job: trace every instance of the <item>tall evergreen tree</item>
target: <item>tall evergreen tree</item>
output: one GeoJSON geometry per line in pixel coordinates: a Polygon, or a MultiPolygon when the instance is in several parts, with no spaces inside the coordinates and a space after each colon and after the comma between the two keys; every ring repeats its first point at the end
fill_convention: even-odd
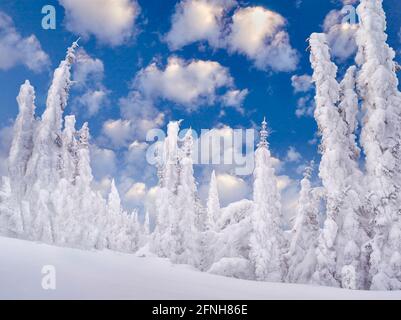
{"type": "Polygon", "coordinates": [[[395,52],[387,43],[386,24],[386,19],[381,0],[361,0],[357,10],[360,20],[360,27],[357,33],[357,43],[358,47],[357,62],[361,68],[358,77],[358,86],[362,100],[362,105],[364,112],[364,124],[361,135],[361,141],[366,157],[366,165],[368,176],[368,192],[371,205],[374,212],[374,238],[371,244],[372,250],[370,261],[370,272],[371,288],[383,290],[394,289],[401,289],[401,222],[400,215],[401,199],[400,195],[401,181],[401,113],[400,109],[401,101],[401,95],[398,89],[398,80],[396,75],[395,52]]]}
{"type": "Polygon", "coordinates": [[[37,184],[44,188],[49,188],[49,190],[57,184],[61,175],[62,159],[62,116],[67,104],[69,89],[71,85],[71,68],[75,58],[75,51],[79,44],[75,43],[68,49],[65,60],[60,63],[59,67],[55,70],[52,83],[48,93],[46,105],[46,109],[42,116],[39,124],[34,136],[34,144],[32,156],[29,161],[27,171],[27,175],[32,185],[37,184]]]}
{"type": "Polygon", "coordinates": [[[19,108],[19,112],[13,128],[13,137],[8,160],[9,173],[10,181],[14,196],[20,201],[25,192],[26,188],[25,176],[28,163],[33,151],[33,136],[36,122],[35,119],[35,92],[28,79],[21,87],[17,100],[19,108]]]}
{"type": "Polygon", "coordinates": [[[39,216],[32,218],[33,223],[30,232],[30,236],[34,239],[40,239],[46,242],[54,242],[56,239],[56,224],[53,210],[51,208],[51,204],[52,198],[51,193],[58,185],[63,173],[62,166],[63,143],[62,136],[62,115],[67,104],[68,94],[71,83],[71,67],[75,58],[75,50],[78,45],[76,42],[67,50],[66,58],[60,63],[59,67],[55,70],[51,86],[49,90],[46,104],[46,108],[34,133],[33,140],[33,149],[32,154],[28,162],[26,173],[26,182],[29,187],[26,191],[26,196],[29,203],[31,213],[39,216]]]}
{"type": "Polygon", "coordinates": [[[81,242],[87,247],[92,248],[100,245],[102,239],[99,239],[100,229],[102,229],[101,220],[102,222],[102,213],[107,204],[101,195],[93,191],[92,186],[93,177],[90,162],[90,157],[89,142],[90,136],[88,123],[84,123],[77,136],[76,165],[74,183],[75,215],[80,221],[81,242]]]}
{"type": "Polygon", "coordinates": [[[27,168],[28,162],[32,154],[33,148],[33,136],[36,124],[35,117],[35,92],[28,79],[21,87],[17,100],[19,107],[19,112],[13,128],[13,136],[8,161],[10,187],[12,191],[10,201],[15,204],[12,213],[10,223],[13,224],[14,235],[23,235],[26,231],[25,225],[30,225],[31,218],[27,211],[24,211],[21,206],[27,186],[25,176],[27,168]]]}
{"type": "Polygon", "coordinates": [[[260,133],[260,141],[255,154],[254,187],[254,206],[251,217],[252,228],[250,240],[250,250],[249,257],[255,269],[255,275],[257,280],[278,282],[282,281],[285,273],[285,267],[283,259],[283,252],[285,244],[282,232],[282,219],[280,199],[280,194],[278,189],[273,160],[270,153],[267,139],[268,135],[267,126],[265,119],[262,123],[262,129],[260,133]]]}
{"type": "Polygon", "coordinates": [[[196,246],[197,231],[195,226],[196,210],[196,197],[197,189],[194,176],[192,155],[194,140],[193,142],[192,130],[188,130],[185,135],[182,142],[182,147],[180,148],[179,165],[180,169],[179,182],[177,189],[177,203],[178,207],[175,211],[175,214],[170,215],[173,230],[175,230],[172,235],[175,238],[173,242],[176,246],[173,251],[172,259],[184,263],[196,265],[198,260],[196,246]]]}
{"type": "Polygon", "coordinates": [[[151,247],[154,252],[160,256],[167,257],[171,257],[171,249],[176,247],[172,234],[177,233],[177,226],[172,222],[176,213],[177,192],[179,181],[180,170],[179,163],[179,158],[178,137],[180,122],[170,122],[167,127],[167,136],[163,143],[162,150],[158,149],[159,164],[158,176],[159,174],[159,182],[158,193],[156,201],[156,208],[157,212],[156,225],[152,238],[151,247]]]}
{"type": "MultiPolygon", "coordinates": [[[[316,85],[316,104],[315,117],[319,127],[319,131],[322,137],[321,149],[322,157],[319,170],[319,175],[322,180],[326,195],[326,219],[319,240],[319,245],[317,251],[317,269],[313,277],[315,282],[325,285],[340,286],[343,282],[343,275],[349,280],[351,272],[355,281],[355,285],[359,288],[363,287],[365,279],[364,273],[365,267],[361,262],[361,249],[367,239],[360,221],[360,212],[362,205],[359,189],[354,186],[362,183],[362,176],[356,161],[355,142],[351,140],[353,133],[341,115],[341,110],[338,106],[340,102],[340,86],[336,79],[337,67],[331,60],[326,34],[313,33],[310,38],[311,54],[311,63],[314,70],[313,79],[316,85]]],[[[351,112],[347,111],[351,120],[351,112]]]]}

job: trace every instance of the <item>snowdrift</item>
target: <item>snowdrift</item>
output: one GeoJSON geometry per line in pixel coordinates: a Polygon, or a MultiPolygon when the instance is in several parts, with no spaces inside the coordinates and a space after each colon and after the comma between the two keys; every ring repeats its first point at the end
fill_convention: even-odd
{"type": "Polygon", "coordinates": [[[8,238],[0,238],[0,299],[156,299],[313,299],[401,299],[401,291],[386,292],[364,291],[354,291],[323,287],[249,281],[230,278],[203,273],[185,265],[173,265],[167,260],[149,256],[143,258],[130,254],[126,254],[107,251],[87,251],[59,247],[8,238]],[[55,267],[56,273],[56,290],[43,290],[41,284],[43,276],[42,271],[43,265],[51,265],[55,267]]]}

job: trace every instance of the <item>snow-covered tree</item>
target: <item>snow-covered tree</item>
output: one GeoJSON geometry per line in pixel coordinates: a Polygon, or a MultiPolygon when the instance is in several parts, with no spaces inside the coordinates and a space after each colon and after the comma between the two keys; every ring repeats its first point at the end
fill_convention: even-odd
{"type": "Polygon", "coordinates": [[[21,87],[17,100],[19,107],[19,112],[13,128],[13,137],[8,160],[9,176],[13,194],[18,202],[20,201],[26,190],[25,176],[28,162],[32,154],[33,148],[33,136],[36,122],[35,119],[35,92],[28,79],[21,87]]]}
{"type": "Polygon", "coordinates": [[[9,206],[14,205],[10,213],[12,215],[8,223],[13,225],[14,235],[23,235],[25,231],[25,225],[31,223],[31,218],[28,212],[21,207],[24,195],[27,187],[25,177],[28,162],[32,154],[33,148],[33,136],[36,124],[35,117],[35,92],[28,79],[21,87],[17,100],[19,107],[19,112],[13,128],[13,137],[8,160],[9,179],[11,190],[10,198],[7,202],[9,206]]]}
{"type": "Polygon", "coordinates": [[[111,183],[110,194],[109,192],[107,205],[109,214],[112,216],[113,215],[118,215],[122,214],[123,210],[121,204],[121,199],[115,183],[115,182],[114,178],[111,183]]]}
{"type": "Polygon", "coordinates": [[[219,219],[220,215],[220,203],[218,191],[216,175],[214,169],[211,175],[211,177],[209,186],[209,190],[207,202],[207,228],[213,230],[217,229],[216,228],[216,221],[219,219]]]}
{"type": "Polygon", "coordinates": [[[344,265],[341,271],[342,287],[352,289],[368,289],[369,250],[367,248],[369,243],[370,225],[370,214],[366,200],[366,191],[362,174],[355,162],[359,161],[360,155],[360,149],[357,143],[356,133],[358,128],[358,117],[359,109],[358,96],[356,90],[356,74],[357,68],[351,65],[347,70],[343,79],[340,84],[340,98],[339,109],[348,130],[345,137],[348,141],[350,157],[354,164],[355,169],[353,171],[355,180],[350,182],[351,187],[345,190],[345,196],[349,198],[347,202],[355,204],[344,211],[344,217],[341,230],[342,235],[344,238],[344,265]]]}
{"type": "Polygon", "coordinates": [[[44,188],[48,188],[49,190],[57,184],[62,172],[62,116],[67,104],[69,89],[71,85],[71,68],[75,58],[75,50],[79,44],[75,43],[67,50],[66,58],[60,63],[59,67],[55,70],[52,83],[47,96],[46,109],[42,116],[34,135],[34,145],[32,155],[29,161],[27,169],[27,175],[32,185],[37,184],[44,188]]]}
{"type": "Polygon", "coordinates": [[[17,237],[22,235],[22,221],[19,209],[17,212],[19,214],[16,214],[16,206],[15,198],[13,197],[11,185],[9,177],[2,177],[2,179],[0,182],[0,235],[10,236],[17,237]]]}
{"type": "Polygon", "coordinates": [[[101,195],[93,191],[92,186],[93,177],[90,162],[89,140],[90,136],[88,123],[84,123],[82,127],[77,134],[76,161],[75,177],[73,180],[74,185],[72,198],[74,199],[74,215],[78,221],[80,221],[78,228],[80,232],[78,236],[85,247],[94,248],[94,247],[101,248],[105,246],[100,237],[101,231],[103,228],[104,218],[106,207],[106,202],[101,195]]]}
{"type": "Polygon", "coordinates": [[[122,209],[120,196],[115,183],[114,178],[111,183],[111,186],[107,202],[107,210],[105,219],[104,223],[104,227],[105,231],[104,236],[106,240],[106,247],[112,250],[116,250],[119,246],[118,240],[118,235],[120,231],[119,224],[117,223],[118,219],[122,218],[123,213],[123,209],[122,209]]]}
{"type": "Polygon", "coordinates": [[[395,52],[387,43],[386,24],[386,19],[381,0],[361,0],[357,10],[360,20],[360,26],[357,32],[357,43],[358,47],[357,62],[361,68],[358,78],[358,86],[362,100],[362,105],[364,112],[363,126],[361,136],[361,143],[366,154],[366,167],[368,174],[369,199],[374,213],[374,238],[371,244],[370,272],[371,288],[380,290],[401,289],[401,224],[400,213],[401,201],[400,197],[401,179],[401,113],[400,109],[401,97],[398,87],[398,80],[396,75],[395,52]]]}
{"type": "Polygon", "coordinates": [[[25,195],[30,205],[30,212],[34,215],[28,232],[30,237],[34,239],[39,239],[48,242],[54,242],[57,236],[56,223],[51,203],[52,199],[51,194],[58,186],[63,173],[63,159],[62,116],[67,103],[69,88],[71,84],[70,75],[71,67],[75,57],[74,52],[79,44],[75,43],[67,50],[66,58],[60,63],[59,67],[55,70],[52,83],[48,93],[46,108],[34,132],[33,139],[33,147],[32,154],[27,164],[26,177],[27,190],[25,195]]]}
{"type": "Polygon", "coordinates": [[[192,155],[193,149],[193,141],[192,130],[188,130],[185,135],[182,142],[182,146],[179,151],[179,180],[177,188],[177,207],[174,214],[170,214],[170,219],[173,240],[172,243],[176,246],[170,249],[173,249],[171,258],[175,261],[197,265],[197,260],[196,243],[197,231],[195,227],[196,207],[196,197],[197,189],[194,176],[192,155]]]}
{"type": "Polygon", "coordinates": [[[178,144],[179,139],[178,135],[180,127],[180,121],[176,122],[172,122],[168,123],[167,136],[164,143],[163,149],[164,171],[163,175],[164,177],[164,185],[171,193],[176,195],[179,183],[180,169],[179,159],[180,155],[178,144]]]}
{"type": "Polygon", "coordinates": [[[67,104],[69,88],[71,84],[70,73],[75,56],[74,52],[78,45],[75,43],[68,49],[66,57],[55,71],[51,86],[48,93],[46,108],[40,120],[35,120],[34,90],[28,81],[22,86],[17,100],[19,105],[19,114],[14,126],[14,135],[9,160],[10,179],[5,177],[0,189],[0,234],[68,246],[101,249],[106,248],[131,252],[137,250],[142,238],[142,230],[137,218],[137,211],[129,215],[123,210],[118,192],[113,181],[110,195],[107,201],[91,187],[93,178],[90,164],[89,143],[89,128],[86,122],[78,133],[75,128],[75,116],[62,117],[67,104]]]}
{"type": "Polygon", "coordinates": [[[291,234],[291,239],[288,254],[287,252],[286,257],[288,268],[288,272],[286,278],[288,282],[295,283],[309,283],[316,268],[316,251],[318,243],[319,229],[319,223],[318,219],[319,211],[319,204],[313,192],[310,181],[313,168],[313,162],[305,170],[303,179],[301,182],[301,188],[299,196],[295,221],[291,234]]]}
{"type": "Polygon", "coordinates": [[[208,270],[215,261],[215,250],[214,250],[218,236],[217,232],[219,232],[217,225],[217,221],[221,215],[221,211],[215,172],[213,169],[209,186],[209,191],[207,201],[206,208],[199,208],[201,219],[201,223],[199,223],[198,229],[199,233],[198,238],[199,260],[198,267],[202,270],[208,270]]]}
{"type": "Polygon", "coordinates": [[[172,242],[173,225],[172,222],[176,212],[177,191],[178,187],[180,170],[179,165],[179,156],[178,137],[180,122],[170,122],[167,127],[167,136],[164,141],[161,149],[157,150],[159,159],[158,163],[159,169],[159,184],[156,201],[156,212],[157,212],[155,229],[153,233],[151,244],[151,250],[155,252],[158,255],[164,257],[169,257],[171,252],[171,248],[176,247],[172,242]]]}
{"type": "Polygon", "coordinates": [[[218,232],[209,231],[206,239],[208,242],[207,250],[200,256],[204,258],[203,262],[206,270],[211,273],[227,276],[245,279],[255,279],[255,270],[253,262],[249,260],[250,252],[250,239],[253,229],[251,221],[253,206],[253,202],[245,199],[231,204],[226,207],[221,209],[221,214],[217,222],[218,232]]]}
{"type": "Polygon", "coordinates": [[[62,177],[66,179],[69,183],[75,184],[75,180],[77,175],[78,155],[78,142],[76,138],[77,133],[75,128],[76,120],[74,115],[64,117],[64,129],[62,133],[62,171],[62,177]]]}
{"type": "Polygon", "coordinates": [[[282,281],[285,273],[285,267],[283,259],[283,252],[285,245],[282,230],[282,219],[280,199],[280,194],[277,185],[273,159],[269,150],[267,124],[265,119],[262,124],[262,129],[260,133],[260,141],[255,154],[254,187],[253,193],[254,205],[251,216],[252,229],[250,240],[250,249],[249,258],[255,269],[255,275],[257,280],[278,282],[282,281]]]}
{"type": "Polygon", "coordinates": [[[52,207],[54,240],[58,244],[70,244],[79,243],[83,240],[80,237],[82,225],[86,222],[81,218],[80,220],[82,224],[78,223],[78,213],[81,213],[80,208],[76,206],[77,199],[75,197],[74,186],[77,173],[77,162],[78,164],[77,152],[78,144],[76,139],[75,116],[66,116],[64,119],[64,128],[61,137],[62,142],[61,147],[60,177],[55,188],[51,193],[51,202],[48,206],[52,207]]]}
{"type": "Polygon", "coordinates": [[[79,140],[78,138],[77,159],[78,159],[77,164],[77,177],[89,187],[93,179],[92,170],[90,164],[90,159],[89,142],[90,136],[88,123],[86,121],[80,129],[78,133],[79,140]]]}
{"type": "Polygon", "coordinates": [[[149,237],[151,233],[150,226],[150,215],[148,209],[145,214],[144,222],[143,224],[144,234],[146,238],[150,238],[149,237]]]}
{"type": "Polygon", "coordinates": [[[118,251],[131,252],[136,250],[139,243],[140,231],[140,226],[138,221],[137,210],[130,214],[129,214],[123,209],[120,196],[113,178],[111,185],[111,189],[108,198],[106,215],[103,223],[103,231],[101,237],[105,238],[106,247],[109,249],[118,251]]]}
{"type": "MultiPolygon", "coordinates": [[[[319,171],[319,175],[325,188],[326,200],[326,219],[320,236],[317,252],[317,269],[313,277],[314,281],[322,285],[339,286],[342,282],[343,268],[354,269],[355,276],[358,287],[363,287],[365,266],[361,262],[361,250],[367,239],[360,220],[360,213],[362,206],[361,196],[359,187],[362,183],[362,174],[358,167],[354,133],[355,126],[352,109],[358,107],[347,99],[353,95],[348,92],[344,93],[343,109],[339,108],[340,101],[340,86],[336,80],[337,72],[337,67],[331,60],[326,34],[313,33],[310,38],[311,54],[311,63],[314,70],[313,79],[316,85],[316,106],[315,115],[322,141],[320,149],[322,154],[319,171]],[[348,118],[354,128],[348,126],[346,120],[348,118]],[[342,110],[347,110],[344,119],[341,114],[342,110]]],[[[343,84],[344,89],[349,81],[350,73],[348,73],[343,84]]]]}
{"type": "Polygon", "coordinates": [[[346,124],[347,130],[346,136],[347,136],[349,140],[349,144],[352,152],[351,157],[354,159],[359,159],[360,153],[360,149],[357,143],[356,133],[358,128],[358,115],[359,111],[358,100],[358,96],[356,90],[356,73],[357,69],[356,66],[352,66],[347,69],[343,79],[340,84],[340,98],[339,109],[342,117],[346,124]]]}
{"type": "Polygon", "coordinates": [[[30,239],[34,240],[38,240],[43,242],[52,244],[56,242],[56,237],[54,225],[55,223],[54,212],[51,211],[49,205],[51,202],[51,192],[45,189],[39,189],[39,188],[35,190],[35,196],[37,196],[35,206],[33,206],[31,201],[29,202],[31,211],[33,216],[31,226],[31,231],[28,235],[30,239]]]}

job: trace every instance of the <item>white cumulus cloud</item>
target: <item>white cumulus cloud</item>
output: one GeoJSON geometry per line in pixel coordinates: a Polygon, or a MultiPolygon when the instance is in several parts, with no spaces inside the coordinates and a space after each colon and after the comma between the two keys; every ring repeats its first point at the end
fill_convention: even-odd
{"type": "Polygon", "coordinates": [[[114,176],[117,170],[117,160],[116,155],[113,150],[108,149],[99,147],[93,143],[90,150],[91,152],[91,159],[95,159],[91,163],[92,168],[93,172],[95,178],[99,181],[106,177],[110,177],[114,176]]]}
{"type": "Polygon", "coordinates": [[[247,89],[242,90],[234,89],[235,90],[230,90],[222,97],[222,101],[225,106],[232,107],[236,109],[240,112],[243,113],[244,111],[242,107],[243,103],[247,96],[249,92],[247,89]]]}
{"type": "Polygon", "coordinates": [[[104,64],[100,59],[89,56],[84,49],[80,48],[76,54],[77,58],[74,66],[73,79],[75,84],[74,88],[78,90],[79,96],[75,98],[72,104],[75,112],[79,112],[84,111],[85,116],[91,117],[97,114],[102,107],[108,104],[109,100],[108,101],[109,90],[103,85],[104,71],[104,64]]]}
{"type": "Polygon", "coordinates": [[[135,21],[140,9],[136,1],[132,0],[59,0],[60,4],[65,8],[66,19],[65,23],[68,30],[85,38],[87,38],[93,35],[102,43],[114,46],[120,45],[130,38],[135,34],[135,21]]]}
{"type": "Polygon", "coordinates": [[[104,76],[104,64],[100,59],[96,58],[92,58],[83,48],[79,48],[76,54],[76,61],[74,65],[73,79],[78,86],[84,86],[90,81],[98,82],[102,80],[104,76]]]}
{"type": "Polygon", "coordinates": [[[291,78],[291,82],[292,86],[294,89],[295,93],[302,92],[306,92],[313,88],[312,82],[312,78],[310,75],[304,74],[304,75],[297,76],[299,75],[293,75],[291,78]]]}
{"type": "MultiPolygon", "coordinates": [[[[231,90],[234,86],[234,81],[230,74],[228,69],[224,67],[217,62],[212,61],[194,60],[188,61],[175,57],[170,57],[165,68],[159,68],[155,62],[139,72],[134,81],[134,87],[148,100],[165,99],[185,107],[188,111],[196,109],[201,105],[210,105],[216,102],[219,97],[217,91],[224,88],[231,90]]],[[[238,104],[240,99],[244,98],[245,92],[241,96],[237,97],[237,102],[234,98],[227,102],[238,104]]]]}
{"type": "Polygon", "coordinates": [[[141,182],[138,182],[133,184],[125,194],[124,197],[125,201],[131,204],[131,206],[138,206],[142,205],[147,195],[147,189],[145,184],[141,182]]]}
{"type": "Polygon", "coordinates": [[[109,102],[107,97],[108,93],[109,92],[103,89],[99,89],[97,90],[89,90],[86,92],[81,96],[77,98],[77,104],[80,105],[85,108],[86,112],[89,117],[93,116],[98,113],[102,106],[109,102]]]}
{"type": "Polygon", "coordinates": [[[240,7],[230,16],[233,9],[238,6],[236,1],[225,0],[183,0],[177,6],[172,18],[172,26],[165,38],[171,49],[176,50],[195,42],[207,41],[212,48],[225,48],[231,53],[238,53],[246,55],[254,64],[258,68],[263,70],[284,71],[291,71],[296,68],[298,61],[297,51],[291,47],[288,33],[285,31],[286,21],[284,17],[277,13],[260,6],[246,7],[240,7]]]}
{"type": "Polygon", "coordinates": [[[302,159],[302,155],[297,151],[295,147],[291,146],[288,150],[285,159],[285,161],[290,162],[298,162],[302,159]]]}
{"type": "Polygon", "coordinates": [[[225,173],[216,175],[217,180],[219,196],[222,204],[225,205],[248,197],[251,191],[249,186],[246,181],[239,177],[225,173]]]}
{"type": "Polygon", "coordinates": [[[43,51],[40,43],[34,34],[24,38],[17,30],[11,17],[0,10],[0,70],[8,70],[18,65],[24,65],[32,71],[39,72],[48,66],[50,62],[48,55],[43,51]]]}
{"type": "Polygon", "coordinates": [[[223,24],[222,20],[225,12],[235,4],[235,2],[231,0],[185,0],[177,4],[172,20],[172,26],[165,38],[170,47],[175,50],[194,42],[207,40],[212,46],[218,46],[220,41],[221,31],[223,24]]]}
{"type": "Polygon", "coordinates": [[[358,25],[343,21],[344,15],[341,11],[337,10],[331,10],[325,18],[323,26],[324,31],[327,35],[328,42],[331,48],[331,52],[333,56],[341,60],[345,60],[351,56],[356,52],[357,48],[356,44],[355,39],[356,32],[358,28],[358,25]]]}
{"type": "Polygon", "coordinates": [[[116,120],[107,120],[103,125],[102,132],[110,139],[111,143],[115,146],[123,146],[129,143],[132,137],[132,129],[131,120],[126,120],[118,119],[116,120]]]}
{"type": "Polygon", "coordinates": [[[242,53],[252,60],[258,68],[263,70],[270,69],[277,71],[291,71],[296,68],[298,61],[298,56],[296,51],[291,47],[288,34],[284,29],[286,21],[280,14],[261,7],[248,7],[237,10],[234,14],[230,32],[227,40],[230,51],[242,53]]]}

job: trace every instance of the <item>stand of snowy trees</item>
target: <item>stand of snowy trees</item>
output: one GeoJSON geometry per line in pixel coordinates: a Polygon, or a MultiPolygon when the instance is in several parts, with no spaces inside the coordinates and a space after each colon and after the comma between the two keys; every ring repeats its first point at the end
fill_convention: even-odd
{"type": "Polygon", "coordinates": [[[123,211],[119,195],[113,181],[110,194],[106,202],[99,193],[94,191],[91,185],[93,180],[90,163],[89,146],[89,129],[86,122],[79,131],[75,129],[75,116],[62,117],[66,107],[71,83],[70,70],[75,58],[74,53],[78,43],[74,43],[68,50],[65,59],[54,72],[53,80],[49,90],[45,110],[41,118],[35,117],[35,92],[28,80],[22,85],[17,100],[19,107],[19,113],[14,125],[14,133],[8,161],[9,176],[3,178],[0,190],[0,234],[8,236],[60,245],[88,248],[103,248],[131,252],[137,250],[145,239],[136,212],[129,214],[123,211]]]}
{"type": "Polygon", "coordinates": [[[107,201],[93,190],[89,153],[89,130],[87,124],[76,131],[74,115],[63,117],[70,85],[70,69],[74,59],[75,44],[68,50],[66,58],[55,72],[44,113],[40,119],[35,117],[34,90],[28,81],[22,86],[18,99],[20,112],[14,126],[14,136],[9,159],[9,177],[4,178],[0,190],[0,234],[61,245],[134,252],[145,246],[153,253],[177,263],[189,264],[203,271],[240,278],[264,281],[316,284],[350,289],[401,290],[401,95],[398,89],[394,51],[387,45],[386,22],[381,0],[361,0],[358,9],[360,24],[357,34],[358,53],[355,66],[351,66],[339,82],[337,66],[332,62],[326,34],[312,34],[310,38],[311,62],[314,71],[313,80],[316,86],[316,105],[315,116],[321,137],[319,175],[321,183],[312,183],[313,162],[304,172],[293,228],[289,232],[283,229],[280,195],[272,157],[269,148],[267,122],[263,121],[255,157],[253,200],[242,200],[221,209],[215,172],[211,175],[208,199],[204,207],[198,198],[192,158],[194,142],[191,130],[179,139],[180,122],[169,122],[167,130],[167,137],[157,151],[159,184],[157,189],[155,226],[151,232],[148,213],[142,226],[138,221],[137,213],[127,214],[123,209],[114,181],[107,201]]]}

